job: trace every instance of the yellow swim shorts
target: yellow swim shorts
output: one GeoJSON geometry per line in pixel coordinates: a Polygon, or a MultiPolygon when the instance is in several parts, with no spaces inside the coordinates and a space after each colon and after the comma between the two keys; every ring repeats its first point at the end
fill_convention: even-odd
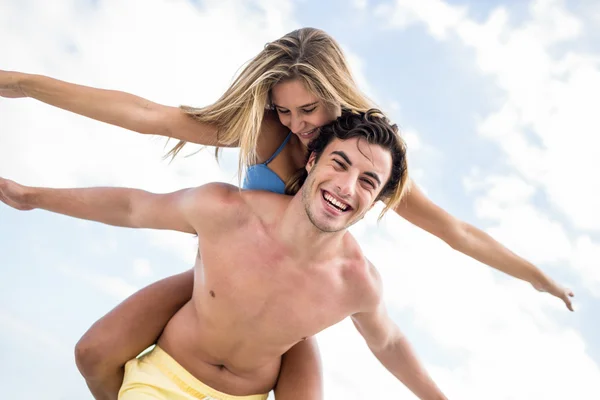
{"type": "Polygon", "coordinates": [[[268,394],[241,396],[229,395],[216,390],[204,384],[187,371],[162,349],[157,346],[153,350],[135,359],[131,360],[126,364],[123,384],[119,392],[119,400],[196,400],[200,399],[209,400],[267,400],[268,394]]]}

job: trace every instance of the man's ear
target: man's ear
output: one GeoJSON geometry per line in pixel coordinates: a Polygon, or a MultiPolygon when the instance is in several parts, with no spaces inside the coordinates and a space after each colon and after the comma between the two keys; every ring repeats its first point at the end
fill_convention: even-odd
{"type": "Polygon", "coordinates": [[[316,153],[314,152],[312,152],[309,158],[305,168],[306,168],[307,173],[311,173],[310,172],[316,162],[316,153]]]}

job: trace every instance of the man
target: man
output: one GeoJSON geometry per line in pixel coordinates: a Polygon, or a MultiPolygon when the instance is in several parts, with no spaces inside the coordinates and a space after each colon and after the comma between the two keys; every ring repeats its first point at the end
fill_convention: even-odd
{"type": "Polygon", "coordinates": [[[221,183],[160,195],[132,189],[110,188],[71,189],[59,190],[26,187],[0,178],[0,200],[21,210],[39,208],[118,226],[175,230],[198,234],[199,256],[196,263],[193,297],[169,322],[153,351],[140,359],[128,362],[120,399],[165,398],[183,399],[200,398],[229,398],[224,393],[250,399],[263,399],[274,386],[279,371],[281,356],[295,344],[350,316],[371,350],[385,367],[422,399],[445,399],[416,358],[406,340],[388,316],[382,301],[381,279],[372,264],[366,259],[347,228],[362,218],[378,199],[385,200],[389,208],[399,201],[407,177],[404,147],[395,128],[375,110],[360,114],[346,113],[336,121],[322,128],[320,136],[310,145],[306,182],[294,197],[259,191],[244,191],[221,183]]]}

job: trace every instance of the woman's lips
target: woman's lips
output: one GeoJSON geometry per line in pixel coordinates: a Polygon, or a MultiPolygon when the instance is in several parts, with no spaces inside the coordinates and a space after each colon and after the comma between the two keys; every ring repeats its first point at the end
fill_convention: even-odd
{"type": "Polygon", "coordinates": [[[306,139],[307,138],[311,138],[309,137],[313,136],[317,129],[318,128],[315,128],[307,132],[303,133],[299,133],[298,136],[299,136],[306,139]]]}

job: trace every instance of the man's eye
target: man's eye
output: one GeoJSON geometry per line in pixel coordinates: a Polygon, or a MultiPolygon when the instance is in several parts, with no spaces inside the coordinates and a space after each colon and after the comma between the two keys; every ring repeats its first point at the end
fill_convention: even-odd
{"type": "Polygon", "coordinates": [[[345,170],[346,168],[345,164],[344,164],[337,160],[333,160],[336,165],[345,170]]]}
{"type": "Polygon", "coordinates": [[[375,184],[370,180],[365,178],[361,179],[372,188],[375,188],[375,184]]]}

